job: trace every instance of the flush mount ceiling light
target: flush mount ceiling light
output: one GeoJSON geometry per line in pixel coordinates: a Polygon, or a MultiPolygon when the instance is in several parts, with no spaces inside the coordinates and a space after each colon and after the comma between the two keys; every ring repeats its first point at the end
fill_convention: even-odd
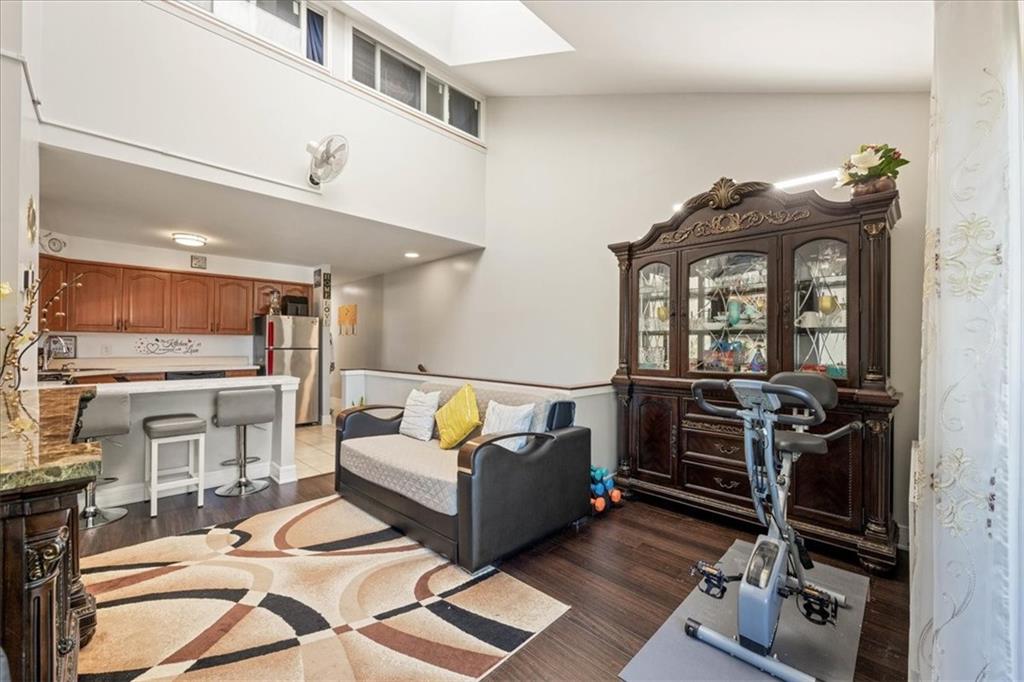
{"type": "Polygon", "coordinates": [[[420,254],[417,252],[413,252],[409,251],[411,252],[406,252],[404,253],[404,257],[408,259],[415,259],[420,257],[420,254]]]}
{"type": "Polygon", "coordinates": [[[189,233],[176,233],[178,232],[172,234],[173,241],[180,245],[192,247],[200,247],[205,246],[207,242],[207,238],[200,235],[189,233]]]}

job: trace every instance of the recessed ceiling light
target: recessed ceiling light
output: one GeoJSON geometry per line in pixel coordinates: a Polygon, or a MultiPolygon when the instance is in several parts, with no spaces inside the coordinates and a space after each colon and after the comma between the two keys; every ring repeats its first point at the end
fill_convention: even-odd
{"type": "Polygon", "coordinates": [[[181,245],[192,247],[200,247],[205,246],[207,242],[207,238],[200,235],[189,233],[173,233],[172,236],[173,241],[181,245]]]}
{"type": "Polygon", "coordinates": [[[404,257],[410,259],[415,259],[420,257],[420,254],[417,252],[406,252],[405,254],[404,252],[404,257]]]}

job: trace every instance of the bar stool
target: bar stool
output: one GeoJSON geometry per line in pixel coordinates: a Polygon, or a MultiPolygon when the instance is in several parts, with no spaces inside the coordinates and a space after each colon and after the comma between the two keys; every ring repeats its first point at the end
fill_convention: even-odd
{"type": "MultiPolygon", "coordinates": [[[[86,404],[82,412],[81,425],[77,438],[81,441],[91,441],[108,437],[127,434],[130,430],[130,396],[126,394],[105,394],[96,396],[86,404]]],[[[127,509],[120,507],[101,509],[96,503],[96,489],[98,485],[104,485],[117,481],[117,477],[99,477],[87,485],[85,492],[85,503],[79,515],[81,528],[85,530],[93,529],[119,520],[127,514],[127,509]]]]}
{"type": "Polygon", "coordinates": [[[158,493],[162,490],[181,488],[193,485],[197,486],[197,507],[204,507],[205,437],[207,426],[206,420],[193,414],[180,414],[148,417],[144,420],[143,425],[146,438],[146,475],[150,504],[150,517],[157,517],[158,493]],[[177,442],[188,442],[188,462],[186,466],[168,468],[161,470],[159,466],[159,446],[177,442]],[[160,483],[159,479],[161,475],[172,475],[185,473],[186,477],[160,483]]]}
{"type": "Polygon", "coordinates": [[[247,465],[253,461],[259,461],[254,457],[248,457],[246,447],[246,429],[248,425],[270,422],[275,418],[276,397],[273,388],[251,388],[220,391],[216,397],[216,414],[213,419],[214,424],[220,427],[236,426],[236,456],[234,460],[227,460],[221,464],[235,463],[238,471],[238,481],[215,489],[217,496],[244,496],[264,490],[270,483],[265,480],[250,480],[247,475],[247,465]]]}

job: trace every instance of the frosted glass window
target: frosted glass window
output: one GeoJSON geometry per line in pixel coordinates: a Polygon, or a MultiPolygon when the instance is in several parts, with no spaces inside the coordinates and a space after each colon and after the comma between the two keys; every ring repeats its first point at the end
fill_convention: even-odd
{"type": "Polygon", "coordinates": [[[353,79],[365,85],[376,88],[375,43],[357,33],[353,33],[353,79]]]}
{"type": "Polygon", "coordinates": [[[415,67],[387,52],[382,50],[380,54],[380,89],[382,93],[414,108],[420,109],[420,95],[421,71],[415,67]]]}

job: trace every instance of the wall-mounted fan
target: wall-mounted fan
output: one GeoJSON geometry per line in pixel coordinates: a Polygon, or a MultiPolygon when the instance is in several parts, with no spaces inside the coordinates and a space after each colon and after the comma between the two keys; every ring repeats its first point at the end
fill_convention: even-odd
{"type": "Polygon", "coordinates": [[[347,162],[349,150],[347,139],[343,135],[334,134],[325,137],[317,143],[313,142],[307,143],[306,150],[311,156],[308,178],[309,183],[314,187],[318,187],[329,182],[338,176],[347,162]]]}

